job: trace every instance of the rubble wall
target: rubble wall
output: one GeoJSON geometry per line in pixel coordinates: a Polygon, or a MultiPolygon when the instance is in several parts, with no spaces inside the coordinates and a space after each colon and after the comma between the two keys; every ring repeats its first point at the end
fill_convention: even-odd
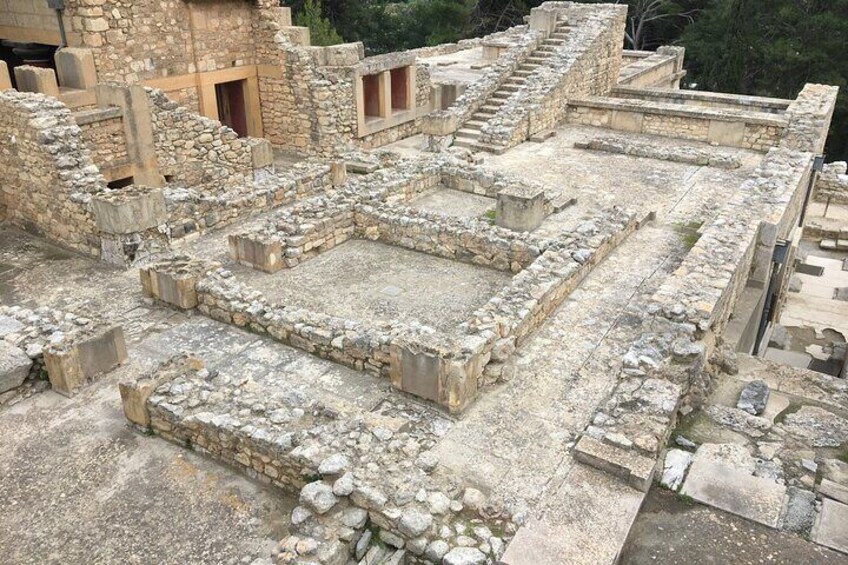
{"type": "Polygon", "coordinates": [[[19,227],[63,245],[92,256],[100,256],[100,242],[88,204],[93,195],[106,189],[105,181],[93,161],[91,152],[86,147],[81,130],[64,104],[45,95],[10,91],[0,92],[0,174],[7,220],[19,227]]]}
{"type": "Polygon", "coordinates": [[[822,173],[816,179],[813,195],[813,199],[819,202],[827,202],[840,204],[844,204],[848,203],[848,164],[845,162],[834,162],[824,166],[822,173]]]}
{"type": "Polygon", "coordinates": [[[160,172],[177,184],[217,192],[233,186],[243,186],[252,181],[253,173],[252,149],[248,138],[240,138],[236,132],[217,121],[192,112],[170,100],[160,90],[146,89],[150,103],[153,140],[160,172]]]}
{"type": "Polygon", "coordinates": [[[128,152],[123,120],[122,116],[119,112],[95,110],[90,112],[74,113],[74,119],[80,127],[84,143],[92,151],[92,158],[96,165],[103,171],[115,167],[129,164],[130,159],[128,152]]]}

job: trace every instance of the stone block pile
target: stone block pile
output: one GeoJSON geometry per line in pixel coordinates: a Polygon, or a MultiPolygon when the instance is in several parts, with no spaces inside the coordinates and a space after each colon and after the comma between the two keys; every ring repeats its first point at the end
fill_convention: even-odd
{"type": "Polygon", "coordinates": [[[703,150],[692,147],[678,146],[665,146],[641,142],[634,142],[631,138],[621,137],[598,137],[588,141],[575,143],[575,148],[618,154],[703,166],[709,166],[726,169],[738,169],[742,164],[739,156],[715,150],[703,150]]]}

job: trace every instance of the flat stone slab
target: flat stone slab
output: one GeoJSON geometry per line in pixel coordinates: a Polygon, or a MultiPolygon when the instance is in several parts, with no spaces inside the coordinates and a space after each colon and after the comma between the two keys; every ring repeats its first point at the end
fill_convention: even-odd
{"type": "Polygon", "coordinates": [[[4,341],[0,340],[0,394],[18,387],[22,384],[27,377],[32,364],[31,360],[24,351],[4,341]]]}
{"type": "Polygon", "coordinates": [[[778,527],[786,490],[785,486],[779,485],[770,480],[753,476],[729,466],[696,456],[681,492],[697,501],[773,528],[778,527]]]}
{"type": "Polygon", "coordinates": [[[844,504],[848,504],[848,487],[842,485],[826,478],[823,478],[819,486],[818,491],[822,496],[833,499],[844,504]]]}
{"type": "Polygon", "coordinates": [[[816,528],[814,529],[812,539],[817,543],[844,553],[848,553],[848,505],[829,499],[824,499],[816,528]]]}

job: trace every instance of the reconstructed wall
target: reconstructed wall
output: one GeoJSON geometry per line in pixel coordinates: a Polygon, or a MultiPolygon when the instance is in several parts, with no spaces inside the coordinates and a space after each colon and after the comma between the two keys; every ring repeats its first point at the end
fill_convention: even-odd
{"type": "Polygon", "coordinates": [[[569,102],[566,123],[585,125],[706,142],[714,142],[718,144],[762,151],[778,145],[788,120],[781,116],[727,109],[700,108],[668,104],[660,102],[597,97],[573,99],[569,102]]]}
{"type": "Polygon", "coordinates": [[[91,150],[93,161],[104,174],[109,169],[129,165],[130,161],[122,114],[120,110],[115,108],[101,109],[73,113],[73,118],[80,127],[82,134],[83,143],[91,150]]]}
{"type": "Polygon", "coordinates": [[[160,172],[170,178],[174,184],[222,192],[231,187],[245,187],[252,183],[254,171],[251,145],[249,139],[239,137],[236,132],[218,122],[195,113],[168,99],[162,91],[147,89],[153,129],[153,142],[160,172]]]}
{"type": "Polygon", "coordinates": [[[817,177],[814,189],[813,196],[814,200],[821,202],[826,202],[844,204],[848,203],[848,164],[845,162],[834,162],[824,166],[823,172],[817,177]]]}
{"type": "Polygon", "coordinates": [[[670,89],[677,89],[681,78],[685,75],[683,64],[685,53],[684,47],[677,47],[663,46],[656,51],[629,63],[620,70],[618,82],[619,86],[638,87],[654,87],[670,89]]]}
{"type": "Polygon", "coordinates": [[[0,169],[6,217],[12,224],[87,254],[97,256],[100,252],[100,241],[97,235],[93,217],[87,205],[93,195],[105,190],[105,181],[93,161],[91,153],[85,145],[81,129],[75,123],[69,110],[61,102],[40,94],[25,93],[9,90],[0,93],[0,169]]]}

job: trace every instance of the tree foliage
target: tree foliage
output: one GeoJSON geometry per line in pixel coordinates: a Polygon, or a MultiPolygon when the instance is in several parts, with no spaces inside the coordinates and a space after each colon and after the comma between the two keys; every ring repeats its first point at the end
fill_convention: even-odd
{"type": "Polygon", "coordinates": [[[308,27],[310,31],[311,43],[317,46],[325,46],[339,44],[344,41],[342,37],[336,30],[328,18],[323,16],[321,0],[304,0],[303,4],[297,12],[295,18],[295,24],[299,26],[308,27]]]}
{"type": "Polygon", "coordinates": [[[787,98],[794,98],[807,82],[815,82],[839,86],[841,90],[827,148],[831,159],[845,159],[848,155],[848,61],[844,54],[848,45],[848,0],[770,0],[766,2],[752,2],[745,0],[711,0],[698,19],[683,32],[680,43],[686,47],[691,83],[700,89],[787,98]]]}

